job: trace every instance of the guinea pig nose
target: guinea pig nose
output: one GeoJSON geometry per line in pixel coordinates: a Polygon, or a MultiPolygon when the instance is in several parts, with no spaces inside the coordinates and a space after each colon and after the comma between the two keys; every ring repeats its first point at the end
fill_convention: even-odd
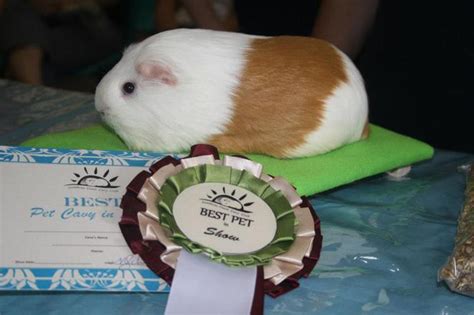
{"type": "Polygon", "coordinates": [[[102,101],[100,97],[96,97],[95,100],[95,107],[98,112],[103,114],[104,113],[110,108],[104,103],[106,102],[102,101]]]}
{"type": "Polygon", "coordinates": [[[100,102],[96,102],[96,106],[95,106],[97,111],[101,113],[103,113],[107,111],[108,110],[108,106],[104,105],[106,104],[101,104],[100,102]]]}

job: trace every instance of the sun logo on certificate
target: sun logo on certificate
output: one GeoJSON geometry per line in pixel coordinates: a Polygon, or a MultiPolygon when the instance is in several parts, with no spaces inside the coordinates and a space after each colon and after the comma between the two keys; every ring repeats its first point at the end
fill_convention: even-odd
{"type": "Polygon", "coordinates": [[[248,213],[253,213],[245,208],[251,206],[255,202],[245,202],[246,197],[247,199],[247,194],[245,193],[239,197],[236,196],[236,189],[234,189],[230,193],[227,193],[225,187],[222,187],[222,193],[215,191],[217,190],[211,189],[211,193],[205,195],[210,199],[202,199],[228,208],[230,208],[241,212],[248,213]]]}
{"type": "Polygon", "coordinates": [[[110,171],[108,169],[102,174],[100,174],[96,166],[93,170],[89,170],[85,167],[83,167],[84,173],[82,174],[77,173],[73,173],[74,177],[71,180],[72,183],[65,185],[68,186],[80,186],[102,188],[115,188],[120,187],[113,184],[118,178],[118,176],[113,177],[108,179],[110,171]]]}

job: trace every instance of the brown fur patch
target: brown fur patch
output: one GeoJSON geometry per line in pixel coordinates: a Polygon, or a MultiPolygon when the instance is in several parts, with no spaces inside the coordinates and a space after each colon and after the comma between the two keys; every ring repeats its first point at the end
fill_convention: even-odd
{"type": "Polygon", "coordinates": [[[318,128],[320,124],[325,100],[339,84],[348,80],[341,57],[332,46],[325,42],[314,38],[282,36],[270,38],[253,40],[251,47],[247,55],[247,62],[241,78],[241,83],[234,96],[234,115],[223,134],[212,137],[209,142],[224,152],[255,153],[261,153],[283,158],[292,150],[303,144],[307,135],[318,128]]]}

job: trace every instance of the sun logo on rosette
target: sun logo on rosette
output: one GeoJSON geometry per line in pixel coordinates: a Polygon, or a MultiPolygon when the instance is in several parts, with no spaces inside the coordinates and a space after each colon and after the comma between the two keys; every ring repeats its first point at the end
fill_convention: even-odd
{"type": "Polygon", "coordinates": [[[102,175],[98,173],[98,169],[96,166],[93,170],[89,170],[85,167],[83,167],[84,173],[85,174],[73,173],[74,177],[71,180],[72,183],[65,186],[83,186],[101,188],[115,188],[120,187],[112,184],[118,179],[118,176],[113,177],[108,179],[110,171],[107,169],[102,175]]]}
{"type": "Polygon", "coordinates": [[[245,202],[246,197],[247,199],[247,194],[244,193],[242,196],[238,197],[236,195],[236,191],[234,188],[231,193],[227,193],[225,187],[222,187],[222,193],[218,192],[211,188],[211,193],[207,194],[208,199],[202,199],[204,200],[212,202],[216,204],[242,212],[247,213],[251,213],[253,212],[248,210],[244,208],[251,206],[255,202],[245,202]]]}

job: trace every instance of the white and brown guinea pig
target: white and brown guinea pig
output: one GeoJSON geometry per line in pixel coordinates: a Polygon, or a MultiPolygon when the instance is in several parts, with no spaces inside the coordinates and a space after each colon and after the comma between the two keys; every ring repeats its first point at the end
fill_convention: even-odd
{"type": "Polygon", "coordinates": [[[97,87],[95,99],[97,109],[131,149],[167,152],[181,152],[198,143],[207,143],[217,146],[221,152],[234,153],[259,153],[286,158],[307,156],[324,153],[368,136],[368,106],[363,80],[356,68],[347,56],[327,42],[312,38],[287,36],[275,37],[263,37],[234,33],[194,29],[179,29],[160,33],[126,49],[121,60],[102,80],[97,87]]]}

